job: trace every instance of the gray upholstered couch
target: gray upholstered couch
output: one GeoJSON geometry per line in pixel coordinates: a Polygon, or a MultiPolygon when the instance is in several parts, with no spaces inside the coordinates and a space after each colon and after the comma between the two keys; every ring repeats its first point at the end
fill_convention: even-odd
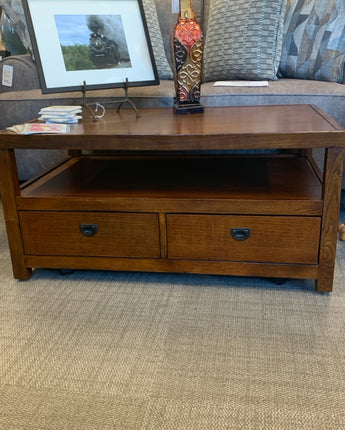
{"type": "MultiPolygon", "coordinates": [[[[343,69],[337,79],[322,76],[316,79],[301,79],[298,67],[293,70],[292,66],[302,59],[297,57],[296,49],[303,53],[307,63],[312,55],[310,44],[313,38],[301,38],[298,45],[294,37],[301,32],[301,22],[310,26],[309,15],[316,14],[323,15],[323,26],[327,17],[333,31],[345,39],[344,24],[344,8],[338,11],[334,0],[288,0],[283,35],[282,59],[285,63],[285,70],[280,66],[278,74],[279,79],[270,81],[268,87],[215,87],[213,82],[203,82],[201,90],[201,103],[206,106],[266,105],[311,103],[317,105],[331,115],[345,127],[345,90],[343,69]],[[323,3],[322,11],[318,6],[323,3]]],[[[8,57],[0,62],[0,77],[4,63],[14,65],[13,87],[0,86],[0,129],[35,118],[41,107],[53,104],[81,104],[81,92],[70,93],[42,94],[35,65],[29,54],[20,56],[8,57]]],[[[139,109],[149,107],[172,107],[174,97],[174,83],[172,79],[161,79],[160,85],[156,86],[131,88],[129,94],[139,109]]],[[[38,152],[22,151],[18,155],[20,179],[27,179],[63,156],[63,152],[51,151],[42,151],[38,152]]],[[[178,16],[170,11],[170,0],[155,0],[166,57],[171,66],[170,33],[178,16]]],[[[220,8],[218,3],[226,0],[193,0],[193,9],[206,34],[206,43],[211,24],[209,20],[210,1],[216,3],[214,7],[220,8]]],[[[121,88],[88,92],[88,101],[104,103],[121,98],[124,94],[121,88]]],[[[329,53],[325,51],[325,43],[321,44],[320,52],[328,58],[329,53]]],[[[316,55],[316,62],[320,63],[323,59],[316,55]]],[[[307,73],[306,68],[300,67],[302,74],[307,73]]],[[[261,0],[247,0],[253,4],[261,0]]],[[[341,60],[337,68],[345,66],[341,60]]],[[[327,26],[321,32],[329,33],[327,26]]],[[[315,31],[314,36],[316,41],[319,33],[315,31]]],[[[313,64],[314,71],[320,66],[313,64]]],[[[326,76],[329,70],[326,66],[326,76]]]]}

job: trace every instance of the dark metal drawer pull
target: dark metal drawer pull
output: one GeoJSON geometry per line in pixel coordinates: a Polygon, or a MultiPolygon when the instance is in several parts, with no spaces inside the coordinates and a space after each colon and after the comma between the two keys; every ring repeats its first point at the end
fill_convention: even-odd
{"type": "Polygon", "coordinates": [[[79,228],[80,228],[81,233],[86,236],[94,236],[98,231],[98,225],[96,224],[80,224],[79,228]]]}
{"type": "Polygon", "coordinates": [[[232,228],[231,231],[231,236],[235,239],[239,241],[243,241],[249,238],[251,231],[249,228],[232,228]]]}

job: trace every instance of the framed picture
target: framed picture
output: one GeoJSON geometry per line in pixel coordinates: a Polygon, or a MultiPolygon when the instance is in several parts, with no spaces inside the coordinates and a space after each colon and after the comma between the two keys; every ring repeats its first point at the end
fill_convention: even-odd
{"type": "Polygon", "coordinates": [[[23,6],[32,43],[32,47],[43,93],[83,90],[85,82],[88,89],[123,87],[128,79],[128,86],[136,86],[157,85],[159,81],[142,4],[142,0],[23,0],[23,6]]]}

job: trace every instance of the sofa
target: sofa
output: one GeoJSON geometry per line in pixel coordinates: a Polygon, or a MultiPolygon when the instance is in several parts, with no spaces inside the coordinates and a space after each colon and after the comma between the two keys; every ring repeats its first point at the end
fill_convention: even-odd
{"type": "MultiPolygon", "coordinates": [[[[205,39],[203,82],[201,88],[201,102],[205,107],[220,106],[298,104],[315,104],[335,118],[341,125],[345,126],[345,85],[344,74],[345,52],[345,4],[341,0],[193,0],[192,4],[196,18],[202,27],[205,39]],[[230,81],[234,80],[268,81],[268,86],[214,86],[215,81],[230,81]]],[[[13,83],[11,87],[0,84],[0,129],[34,119],[42,107],[58,104],[81,104],[82,92],[70,92],[42,94],[36,66],[30,54],[31,49],[30,40],[25,39],[28,54],[7,57],[0,61],[0,77],[4,64],[13,66],[13,83]]],[[[175,94],[171,48],[171,31],[177,20],[177,14],[171,12],[171,2],[164,0],[143,0],[144,7],[160,80],[159,86],[129,87],[129,96],[138,109],[168,107],[173,107],[175,94]]],[[[22,150],[17,155],[20,180],[27,180],[66,155],[63,151],[30,151],[22,150]]],[[[116,106],[117,101],[124,96],[123,88],[87,91],[87,102],[116,106]]],[[[316,153],[316,159],[322,168],[322,153],[316,153]]]]}

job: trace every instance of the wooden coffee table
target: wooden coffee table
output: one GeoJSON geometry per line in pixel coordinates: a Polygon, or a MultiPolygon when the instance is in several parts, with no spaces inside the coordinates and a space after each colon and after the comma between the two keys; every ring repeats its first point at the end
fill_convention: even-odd
{"type": "Polygon", "coordinates": [[[24,136],[5,131],[0,132],[0,168],[1,190],[14,275],[18,279],[28,279],[33,268],[89,269],[222,274],[284,278],[315,278],[318,291],[332,291],[343,164],[342,149],[345,145],[345,131],[330,117],[314,106],[307,105],[279,106],[206,108],[205,113],[176,116],[171,109],[142,109],[140,119],[129,108],[119,112],[108,109],[105,117],[97,122],[85,118],[65,135],[38,135],[24,136]],[[22,186],[18,180],[14,149],[69,149],[72,157],[22,186]],[[312,148],[325,148],[324,173],[320,173],[311,156],[312,148]],[[263,150],[283,150],[278,154],[238,154],[237,150],[263,150]]]}

